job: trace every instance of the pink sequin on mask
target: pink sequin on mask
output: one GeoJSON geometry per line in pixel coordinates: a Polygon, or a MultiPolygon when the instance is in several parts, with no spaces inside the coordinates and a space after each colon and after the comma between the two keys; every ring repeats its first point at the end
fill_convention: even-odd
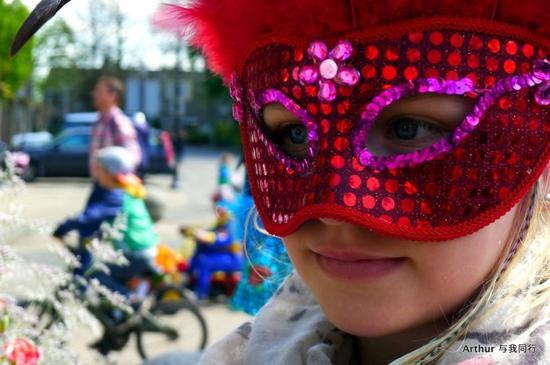
{"type": "Polygon", "coordinates": [[[332,101],[336,98],[337,92],[337,85],[353,86],[358,83],[360,76],[359,72],[354,68],[343,63],[351,57],[353,51],[353,47],[349,41],[341,41],[329,52],[327,46],[322,41],[314,41],[309,47],[307,52],[313,62],[313,65],[306,65],[301,68],[299,72],[299,78],[302,83],[309,85],[317,83],[319,87],[318,98],[322,101],[332,101]]]}

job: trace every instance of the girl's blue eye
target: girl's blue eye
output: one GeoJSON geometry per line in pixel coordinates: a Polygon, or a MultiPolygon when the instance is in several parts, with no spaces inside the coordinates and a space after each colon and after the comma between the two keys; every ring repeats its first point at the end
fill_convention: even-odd
{"type": "Polygon", "coordinates": [[[294,125],[290,125],[283,130],[293,144],[302,144],[307,142],[307,130],[305,126],[301,124],[292,124],[294,125]]]}
{"type": "Polygon", "coordinates": [[[435,121],[429,120],[425,118],[414,116],[400,116],[387,120],[379,120],[370,131],[367,142],[367,146],[372,153],[378,156],[393,156],[421,150],[430,146],[449,135],[451,131],[435,121]]]}
{"type": "Polygon", "coordinates": [[[403,140],[412,140],[417,136],[419,127],[419,122],[411,118],[403,118],[398,120],[393,123],[393,132],[396,137],[403,140]]]}

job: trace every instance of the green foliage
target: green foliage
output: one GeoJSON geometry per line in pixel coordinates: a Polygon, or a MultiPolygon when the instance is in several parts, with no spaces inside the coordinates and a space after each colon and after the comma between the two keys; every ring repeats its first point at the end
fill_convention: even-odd
{"type": "Polygon", "coordinates": [[[232,121],[219,121],[214,124],[214,143],[219,146],[228,147],[237,147],[241,146],[241,139],[240,130],[237,122],[232,121]]]}
{"type": "Polygon", "coordinates": [[[33,46],[33,42],[29,42],[14,58],[9,58],[9,49],[17,31],[29,13],[27,8],[22,4],[20,0],[15,0],[10,3],[0,0],[0,99],[9,99],[13,98],[18,90],[27,80],[31,76],[33,68],[33,57],[32,52],[33,46]]]}

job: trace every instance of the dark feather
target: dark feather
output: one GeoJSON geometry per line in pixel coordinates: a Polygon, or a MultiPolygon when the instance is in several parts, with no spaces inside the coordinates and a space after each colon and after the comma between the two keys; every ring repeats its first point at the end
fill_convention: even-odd
{"type": "Polygon", "coordinates": [[[19,30],[12,44],[10,52],[11,56],[14,56],[37,31],[61,9],[66,4],[71,0],[42,0],[27,18],[19,30]]]}

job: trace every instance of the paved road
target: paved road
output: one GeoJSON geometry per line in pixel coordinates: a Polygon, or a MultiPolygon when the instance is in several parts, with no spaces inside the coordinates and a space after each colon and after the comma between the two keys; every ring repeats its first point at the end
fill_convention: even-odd
{"type": "MultiPolygon", "coordinates": [[[[170,176],[153,176],[148,179],[148,190],[162,199],[166,204],[165,216],[162,221],[157,223],[157,230],[163,241],[170,246],[177,247],[182,243],[177,231],[178,224],[208,224],[213,218],[210,202],[210,195],[216,185],[217,163],[220,152],[194,149],[189,151],[186,159],[181,167],[184,185],[178,190],[170,190],[170,176]]],[[[28,185],[26,190],[19,198],[25,216],[31,219],[41,220],[47,224],[53,225],[68,216],[82,209],[90,187],[90,181],[86,179],[64,178],[45,178],[28,185]]],[[[210,332],[210,344],[231,330],[250,318],[247,314],[231,311],[222,305],[214,305],[203,308],[203,312],[207,320],[210,332]]],[[[59,261],[47,248],[50,238],[45,235],[32,234],[18,239],[16,248],[27,257],[40,262],[59,263],[59,261]]],[[[87,349],[87,344],[93,342],[98,334],[91,333],[89,329],[84,328],[74,335],[70,344],[71,348],[79,354],[82,364],[101,364],[94,352],[87,349]]],[[[111,359],[115,364],[130,365],[141,363],[131,340],[132,346],[128,346],[123,352],[116,354],[111,359]]]]}

